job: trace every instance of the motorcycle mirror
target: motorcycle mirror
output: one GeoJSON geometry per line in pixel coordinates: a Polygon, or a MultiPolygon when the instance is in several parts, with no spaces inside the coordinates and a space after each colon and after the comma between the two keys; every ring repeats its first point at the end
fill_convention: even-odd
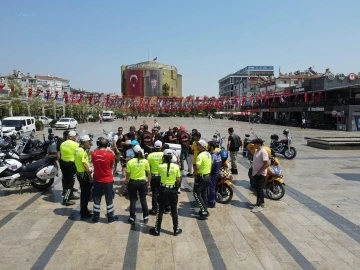
{"type": "Polygon", "coordinates": [[[48,134],[52,134],[52,128],[49,128],[48,130],[48,134]]]}

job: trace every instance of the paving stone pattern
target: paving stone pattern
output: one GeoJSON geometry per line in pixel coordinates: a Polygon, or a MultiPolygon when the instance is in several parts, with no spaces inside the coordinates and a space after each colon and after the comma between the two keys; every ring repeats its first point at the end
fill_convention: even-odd
{"type": "MultiPolygon", "coordinates": [[[[123,179],[121,175],[115,178],[115,212],[120,221],[110,224],[106,223],[104,202],[102,208],[101,218],[98,224],[80,220],[78,203],[73,207],[61,206],[61,182],[59,177],[50,190],[39,192],[28,186],[20,196],[19,190],[0,188],[0,269],[180,269],[356,269],[360,269],[360,230],[359,189],[360,181],[359,150],[323,150],[307,147],[304,137],[349,136],[358,134],[335,131],[304,130],[290,127],[293,137],[293,146],[299,151],[295,160],[280,159],[286,184],[286,196],[280,201],[266,200],[267,207],[263,212],[255,214],[250,212],[250,203],[257,199],[250,189],[247,174],[248,160],[238,155],[239,175],[234,176],[234,198],[228,205],[217,204],[216,209],[210,209],[211,217],[206,221],[199,221],[193,215],[198,210],[192,194],[193,179],[184,177],[184,190],[179,196],[179,221],[184,233],[176,237],[172,236],[172,224],[170,215],[164,215],[161,237],[153,237],[147,233],[155,222],[155,217],[151,216],[149,224],[140,223],[141,211],[138,205],[138,223],[133,227],[127,224],[129,201],[118,195],[123,179]]],[[[158,118],[161,128],[184,125],[188,129],[197,128],[207,140],[219,129],[222,136],[226,136],[228,127],[233,126],[236,133],[242,137],[252,129],[269,144],[271,134],[281,135],[285,127],[215,119],[211,122],[205,118],[158,118]]],[[[97,137],[102,136],[102,129],[115,132],[117,126],[122,126],[126,132],[131,125],[139,126],[145,119],[151,127],[154,118],[139,118],[137,122],[120,120],[110,123],[97,124],[91,123],[79,125],[78,133],[92,132],[97,137]]],[[[55,131],[60,136],[63,131],[55,131]]],[[[151,197],[147,203],[151,206],[151,197]]]]}

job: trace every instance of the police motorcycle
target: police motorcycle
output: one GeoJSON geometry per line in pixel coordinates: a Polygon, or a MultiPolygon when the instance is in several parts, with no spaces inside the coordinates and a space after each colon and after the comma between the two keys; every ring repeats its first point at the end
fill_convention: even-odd
{"type": "MultiPolygon", "coordinates": [[[[20,187],[20,193],[24,186],[32,186],[39,190],[45,190],[49,188],[54,183],[54,179],[58,173],[58,169],[56,161],[57,157],[56,143],[53,139],[52,134],[48,134],[51,139],[51,142],[47,150],[47,156],[35,162],[25,165],[22,164],[19,160],[12,158],[6,158],[6,153],[0,153],[0,183],[6,188],[16,187],[20,187]]],[[[49,129],[49,133],[52,131],[49,129]]]]}
{"type": "Polygon", "coordinates": [[[243,157],[247,157],[249,154],[249,153],[247,149],[247,145],[251,142],[250,135],[251,134],[245,134],[245,137],[243,143],[243,151],[242,153],[243,157]]]}
{"type": "Polygon", "coordinates": [[[222,147],[220,154],[222,162],[222,166],[219,177],[217,179],[215,187],[215,199],[217,203],[223,204],[227,204],[231,201],[233,197],[233,193],[232,182],[233,178],[230,169],[228,158],[228,152],[222,147]]]}
{"type": "Polygon", "coordinates": [[[224,139],[226,139],[226,137],[221,137],[221,136],[218,130],[216,130],[215,134],[213,136],[213,141],[215,142],[216,146],[217,147],[222,148],[223,146],[224,139]]]}
{"type": "Polygon", "coordinates": [[[291,159],[295,158],[297,153],[295,148],[291,146],[290,146],[292,142],[291,134],[288,128],[283,131],[283,136],[284,134],[285,138],[281,140],[279,140],[279,136],[276,134],[271,135],[270,140],[271,138],[271,142],[270,147],[275,153],[283,155],[286,159],[291,159]]]}

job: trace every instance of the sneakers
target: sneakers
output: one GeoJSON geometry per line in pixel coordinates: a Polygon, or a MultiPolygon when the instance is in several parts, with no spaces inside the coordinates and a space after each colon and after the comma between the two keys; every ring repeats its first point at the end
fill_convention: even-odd
{"type": "Polygon", "coordinates": [[[63,205],[68,206],[74,205],[76,203],[72,201],[63,201],[63,205]]]}
{"type": "Polygon", "coordinates": [[[73,192],[78,192],[78,189],[74,188],[73,189],[72,188],[73,192]]]}
{"type": "Polygon", "coordinates": [[[176,236],[177,236],[182,233],[182,229],[178,228],[176,231],[175,230],[173,235],[176,236]]]}
{"type": "Polygon", "coordinates": [[[181,189],[179,187],[177,193],[180,194],[181,194],[181,189]]]}
{"type": "Polygon", "coordinates": [[[81,220],[83,220],[93,217],[93,213],[90,211],[87,212],[82,214],[80,214],[81,218],[81,220]]]}
{"type": "Polygon", "coordinates": [[[170,210],[170,208],[165,208],[164,210],[164,214],[169,214],[170,210]]]}
{"type": "Polygon", "coordinates": [[[199,215],[198,219],[201,220],[206,220],[210,215],[211,214],[207,211],[199,211],[199,215]]]}
{"type": "Polygon", "coordinates": [[[145,217],[144,218],[144,222],[143,220],[144,224],[148,224],[149,220],[149,216],[145,217]]]}
{"type": "Polygon", "coordinates": [[[79,200],[80,198],[80,197],[73,194],[71,194],[69,198],[69,200],[79,200]]]}
{"type": "Polygon", "coordinates": [[[94,223],[98,223],[99,221],[99,216],[93,216],[92,220],[93,222],[94,223]]]}
{"type": "Polygon", "coordinates": [[[234,175],[238,175],[238,170],[236,169],[231,169],[231,173],[234,175]]]}
{"type": "Polygon", "coordinates": [[[261,212],[263,210],[261,206],[255,206],[251,211],[251,212],[256,213],[261,212]]]}
{"type": "Polygon", "coordinates": [[[128,223],[132,225],[135,225],[135,218],[130,217],[128,220],[128,223]]]}
{"type": "Polygon", "coordinates": [[[114,222],[118,220],[118,217],[116,216],[111,216],[113,217],[108,217],[108,223],[110,223],[114,222]]]}
{"type": "Polygon", "coordinates": [[[157,210],[153,210],[153,209],[149,211],[149,214],[152,215],[156,215],[157,214],[157,210]]]}
{"type": "Polygon", "coordinates": [[[157,231],[156,228],[151,228],[149,231],[150,234],[154,236],[159,236],[160,234],[161,233],[157,231]]]}
{"type": "Polygon", "coordinates": [[[267,207],[265,203],[262,203],[261,206],[262,208],[266,208],[267,207]]]}
{"type": "Polygon", "coordinates": [[[189,173],[185,176],[189,177],[193,177],[193,174],[189,173]]]}

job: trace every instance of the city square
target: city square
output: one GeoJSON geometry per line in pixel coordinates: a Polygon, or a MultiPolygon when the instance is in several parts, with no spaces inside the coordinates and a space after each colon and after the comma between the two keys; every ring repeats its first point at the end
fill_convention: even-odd
{"type": "MultiPolygon", "coordinates": [[[[360,179],[359,150],[323,150],[307,146],[305,137],[329,137],[356,136],[356,132],[309,129],[301,129],[297,127],[286,127],[290,130],[297,155],[292,161],[279,156],[284,177],[286,193],[280,201],[272,201],[265,197],[267,208],[260,213],[251,213],[250,203],[254,203],[256,196],[250,188],[248,176],[249,161],[239,152],[237,159],[239,174],[233,176],[234,197],[229,204],[217,204],[216,208],[210,210],[210,217],[206,220],[197,220],[193,215],[198,209],[192,193],[193,178],[186,177],[186,165],[183,174],[183,188],[179,198],[179,223],[184,233],[176,237],[172,235],[171,215],[164,215],[162,232],[159,237],[149,236],[149,229],[155,224],[155,217],[151,216],[147,226],[138,221],[134,227],[128,224],[129,202],[125,197],[119,197],[124,178],[122,174],[115,177],[115,214],[120,220],[108,225],[105,218],[105,201],[101,206],[101,219],[97,224],[79,219],[79,201],[72,207],[62,206],[61,174],[56,178],[53,187],[47,191],[41,192],[26,186],[20,195],[19,189],[0,188],[0,233],[1,269],[360,269],[360,219],[358,189],[360,179]]],[[[227,138],[227,128],[232,127],[243,140],[245,134],[250,134],[251,129],[265,140],[265,145],[269,145],[272,133],[281,136],[285,127],[277,125],[258,124],[220,119],[173,117],[156,118],[164,131],[169,127],[185,125],[187,131],[196,128],[208,142],[216,131],[227,138]]],[[[103,134],[103,129],[114,132],[117,127],[123,127],[125,132],[133,125],[138,128],[144,120],[151,126],[155,118],[141,117],[128,121],[118,119],[113,122],[78,124],[77,133],[93,133],[95,139],[103,134]]],[[[42,132],[38,131],[36,136],[42,139],[42,132]]],[[[61,136],[63,132],[54,130],[55,134],[61,136]]],[[[147,202],[151,205],[151,199],[148,195],[147,202]]],[[[136,211],[141,211],[139,202],[136,211]]]]}

